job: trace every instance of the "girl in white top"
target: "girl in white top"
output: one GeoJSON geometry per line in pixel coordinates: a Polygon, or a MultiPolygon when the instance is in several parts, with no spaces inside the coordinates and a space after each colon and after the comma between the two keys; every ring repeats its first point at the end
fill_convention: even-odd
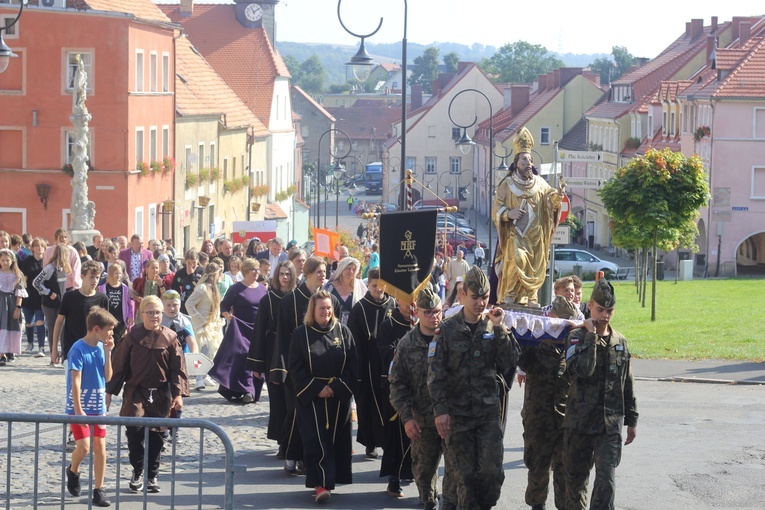
{"type": "Polygon", "coordinates": [[[224,322],[220,315],[220,305],[221,297],[217,285],[222,273],[222,268],[218,264],[210,263],[205,266],[204,274],[197,283],[195,288],[186,301],[185,306],[192,323],[195,338],[201,352],[213,360],[223,338],[223,329],[224,322]]]}

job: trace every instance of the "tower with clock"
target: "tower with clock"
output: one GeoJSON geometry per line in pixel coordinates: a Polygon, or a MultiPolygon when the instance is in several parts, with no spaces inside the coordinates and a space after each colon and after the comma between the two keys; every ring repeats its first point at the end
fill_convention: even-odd
{"type": "Polygon", "coordinates": [[[275,6],[279,0],[234,0],[237,20],[246,28],[264,28],[272,45],[275,45],[276,32],[275,15],[275,6]]]}

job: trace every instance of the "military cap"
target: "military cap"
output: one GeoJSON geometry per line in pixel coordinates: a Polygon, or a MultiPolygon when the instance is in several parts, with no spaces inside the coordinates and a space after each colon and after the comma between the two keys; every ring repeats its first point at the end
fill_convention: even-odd
{"type": "Polygon", "coordinates": [[[615,306],[616,301],[613,286],[604,278],[600,278],[596,282],[591,295],[590,300],[604,307],[609,308],[615,306]]]}
{"type": "Polygon", "coordinates": [[[419,309],[428,310],[433,309],[440,305],[441,301],[439,296],[433,292],[431,288],[427,287],[422,290],[419,293],[416,300],[416,304],[419,309]]]}
{"type": "Polygon", "coordinates": [[[564,296],[556,296],[553,301],[551,310],[557,318],[564,319],[575,319],[578,315],[576,305],[569,301],[564,296]]]}
{"type": "Polygon", "coordinates": [[[476,295],[480,296],[490,293],[490,287],[489,282],[483,271],[479,267],[474,265],[466,274],[463,280],[463,287],[467,289],[476,295]]]}
{"type": "Polygon", "coordinates": [[[177,291],[173,290],[167,290],[162,296],[162,300],[165,301],[169,301],[174,300],[181,301],[181,296],[177,291]]]}

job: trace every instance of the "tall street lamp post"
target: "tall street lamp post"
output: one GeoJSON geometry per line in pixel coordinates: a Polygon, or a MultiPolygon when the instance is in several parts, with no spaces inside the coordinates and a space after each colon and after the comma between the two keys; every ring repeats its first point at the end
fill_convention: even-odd
{"type": "Polygon", "coordinates": [[[342,164],[342,162],[338,160],[335,164],[332,170],[334,178],[335,183],[336,199],[336,223],[335,228],[338,229],[339,223],[339,191],[340,183],[342,178],[345,173],[345,168],[342,164]]]}
{"type": "Polygon", "coordinates": [[[18,56],[4,43],[2,36],[2,31],[7,31],[17,23],[22,13],[24,6],[24,1],[19,1],[19,12],[13,21],[4,26],[0,26],[0,73],[4,72],[7,68],[11,58],[17,58],[18,56]]]}
{"type": "MultiPolygon", "coordinates": [[[[349,152],[350,154],[351,141],[349,136],[342,130],[334,128],[331,128],[327,130],[320,136],[318,144],[317,164],[316,175],[317,187],[316,196],[316,222],[315,224],[317,228],[321,228],[321,217],[320,194],[321,182],[324,182],[326,191],[326,175],[322,173],[320,160],[321,150],[321,146],[324,136],[330,133],[338,133],[344,136],[348,141],[349,152]]],[[[331,162],[332,159],[332,138],[330,136],[329,152],[331,162]]],[[[324,226],[326,229],[326,197],[325,200],[325,205],[324,226]]],[[[348,155],[346,154],[343,158],[348,155]]]]}
{"type": "MultiPolygon", "coordinates": [[[[404,17],[402,47],[402,113],[401,128],[402,134],[400,142],[401,146],[399,185],[403,187],[406,177],[406,144],[407,122],[407,23],[408,9],[407,0],[403,0],[404,4],[404,17]]],[[[357,34],[349,30],[342,21],[340,10],[342,0],[338,0],[338,6],[337,10],[339,22],[346,32],[361,39],[359,50],[346,65],[350,66],[356,79],[362,82],[368,78],[375,63],[374,59],[365,51],[365,38],[370,37],[379,31],[384,19],[381,17],[377,28],[371,33],[364,35],[357,34]]],[[[399,210],[406,210],[406,194],[403,189],[399,194],[399,210]]]]}
{"type": "MultiPolygon", "coordinates": [[[[463,134],[456,144],[464,154],[469,153],[470,148],[476,144],[470,138],[467,133],[467,128],[475,125],[478,119],[477,114],[473,122],[467,126],[462,126],[454,122],[451,113],[451,109],[454,102],[461,94],[468,92],[474,92],[484,97],[488,103],[489,111],[489,152],[487,155],[487,171],[489,179],[489,192],[487,202],[487,214],[491,220],[493,195],[491,190],[493,189],[493,171],[494,141],[493,118],[493,108],[491,102],[487,96],[479,90],[472,88],[461,90],[456,94],[449,103],[448,114],[450,119],[455,126],[459,127],[463,130],[463,134]]],[[[489,250],[493,250],[492,238],[493,222],[490,221],[488,227],[489,238],[488,236],[489,250]]],[[[493,264],[489,262],[490,267],[493,264]]]]}

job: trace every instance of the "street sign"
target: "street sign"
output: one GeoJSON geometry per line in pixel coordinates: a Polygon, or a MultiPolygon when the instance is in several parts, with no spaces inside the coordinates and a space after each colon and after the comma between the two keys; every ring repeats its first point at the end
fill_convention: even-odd
{"type": "Polygon", "coordinates": [[[602,152],[577,151],[559,150],[558,153],[558,160],[562,162],[599,162],[603,160],[602,152]]]}
{"type": "Polygon", "coordinates": [[[567,218],[570,212],[570,201],[567,195],[564,194],[562,198],[561,205],[561,211],[560,213],[559,224],[563,223],[567,218]]]}
{"type": "Polygon", "coordinates": [[[568,177],[570,178],[564,178],[564,183],[565,181],[567,187],[573,188],[594,189],[599,189],[602,187],[604,180],[595,178],[568,177]]]}
{"type": "Polygon", "coordinates": [[[558,226],[554,234],[552,241],[553,245],[563,245],[570,244],[570,228],[567,226],[558,226]]]}
{"type": "Polygon", "coordinates": [[[745,206],[741,206],[737,207],[738,206],[733,206],[732,209],[732,211],[742,212],[746,212],[750,209],[749,208],[745,206]]]}

